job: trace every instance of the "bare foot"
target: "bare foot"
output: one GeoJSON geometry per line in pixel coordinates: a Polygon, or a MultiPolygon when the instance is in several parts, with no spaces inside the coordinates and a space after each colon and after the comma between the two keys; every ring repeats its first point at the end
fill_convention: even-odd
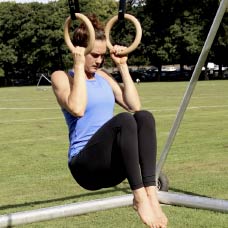
{"type": "Polygon", "coordinates": [[[161,222],[164,226],[165,227],[167,227],[168,221],[167,217],[166,216],[162,210],[162,209],[158,200],[157,191],[157,187],[155,186],[145,187],[147,194],[148,198],[153,211],[157,217],[161,222]]]}
{"type": "Polygon", "coordinates": [[[138,213],[140,217],[144,224],[145,224],[151,228],[165,228],[166,226],[162,224],[161,220],[159,219],[158,218],[154,212],[154,211],[149,200],[148,199],[147,193],[144,187],[139,189],[133,191],[134,198],[133,201],[133,207],[138,213]]]}

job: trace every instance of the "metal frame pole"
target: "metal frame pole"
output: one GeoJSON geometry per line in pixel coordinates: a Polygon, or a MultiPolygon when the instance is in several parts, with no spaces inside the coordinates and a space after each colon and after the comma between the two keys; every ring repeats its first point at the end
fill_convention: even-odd
{"type": "Polygon", "coordinates": [[[158,192],[159,200],[161,203],[171,205],[179,206],[183,206],[191,208],[205,209],[209,210],[222,212],[227,213],[228,213],[228,200],[218,199],[205,197],[199,196],[194,196],[185,194],[181,194],[168,192],[160,192],[162,191],[158,192]]]}
{"type": "Polygon", "coordinates": [[[119,207],[127,206],[131,204],[133,199],[132,195],[125,195],[123,196],[113,197],[95,200],[64,205],[28,211],[19,212],[6,215],[0,216],[0,228],[6,227],[10,227],[18,225],[44,221],[51,220],[64,217],[68,217],[78,215],[84,214],[97,211],[109,209],[119,207]]]}
{"type": "MultiPolygon", "coordinates": [[[[44,221],[63,217],[67,217],[77,215],[103,210],[124,206],[128,206],[132,204],[133,195],[122,196],[109,198],[73,204],[59,206],[28,211],[21,212],[0,216],[0,227],[9,227],[17,225],[26,224],[40,221],[44,221]]],[[[218,10],[199,58],[188,88],[186,92],[169,136],[160,160],[157,166],[157,173],[159,174],[163,166],[169,150],[181,121],[197,81],[214,39],[226,9],[228,0],[222,0],[218,10]]],[[[217,211],[228,212],[228,201],[196,196],[191,196],[183,194],[179,194],[164,192],[158,192],[159,200],[162,203],[197,208],[213,210],[217,211]]]]}
{"type": "Polygon", "coordinates": [[[217,32],[225,12],[228,5],[228,0],[222,0],[218,9],[215,17],[211,27],[204,45],[195,68],[189,84],[184,96],[181,104],[177,113],[176,118],[171,129],[165,145],[160,157],[160,159],[157,164],[156,172],[157,178],[158,179],[160,173],[164,165],[166,158],[167,160],[168,153],[173,142],[176,134],[180,125],[189,102],[194,89],[198,80],[200,73],[205,62],[217,32]]]}
{"type": "MultiPolygon", "coordinates": [[[[93,212],[104,210],[132,205],[133,195],[126,195],[113,197],[95,200],[64,205],[27,211],[19,212],[0,216],[0,228],[10,227],[18,225],[26,224],[51,220],[64,217],[69,217],[88,213],[93,212]]],[[[191,208],[198,208],[211,210],[216,211],[224,212],[228,213],[228,200],[223,200],[197,196],[190,196],[185,194],[181,194],[165,192],[158,192],[158,197],[160,202],[165,204],[190,207],[191,208]]]]}

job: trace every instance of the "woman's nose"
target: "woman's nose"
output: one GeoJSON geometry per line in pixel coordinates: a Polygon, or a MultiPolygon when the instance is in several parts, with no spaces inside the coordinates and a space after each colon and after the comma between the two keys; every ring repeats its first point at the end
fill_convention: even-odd
{"type": "Polygon", "coordinates": [[[101,63],[102,61],[102,57],[100,56],[96,58],[96,63],[101,63]]]}

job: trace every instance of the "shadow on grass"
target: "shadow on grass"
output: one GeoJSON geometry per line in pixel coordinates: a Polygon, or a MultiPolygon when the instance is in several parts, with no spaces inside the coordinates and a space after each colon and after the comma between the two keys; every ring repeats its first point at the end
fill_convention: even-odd
{"type": "Polygon", "coordinates": [[[210,198],[212,197],[208,197],[207,195],[204,195],[200,194],[187,191],[178,189],[176,188],[169,188],[170,191],[177,193],[181,193],[194,196],[205,197],[210,198]]]}
{"type": "Polygon", "coordinates": [[[90,192],[84,193],[82,194],[69,196],[58,198],[46,200],[35,201],[23,203],[18,204],[2,205],[0,207],[0,211],[3,210],[14,208],[17,208],[29,206],[33,206],[42,204],[46,204],[56,202],[62,202],[67,200],[71,200],[80,199],[81,197],[90,196],[100,196],[104,194],[115,192],[122,192],[128,194],[132,193],[128,186],[126,187],[121,187],[115,186],[115,187],[107,189],[90,192]]]}

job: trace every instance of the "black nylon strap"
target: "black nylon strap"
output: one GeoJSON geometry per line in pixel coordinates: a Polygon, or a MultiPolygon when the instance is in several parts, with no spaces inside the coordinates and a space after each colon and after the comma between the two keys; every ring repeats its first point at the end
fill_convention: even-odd
{"type": "Polygon", "coordinates": [[[119,3],[118,19],[119,20],[124,20],[124,16],[126,7],[126,0],[120,0],[119,3]]]}
{"type": "Polygon", "coordinates": [[[78,0],[68,0],[68,3],[70,11],[71,18],[72,20],[76,20],[75,12],[76,13],[80,13],[79,3],[78,0]]]}

